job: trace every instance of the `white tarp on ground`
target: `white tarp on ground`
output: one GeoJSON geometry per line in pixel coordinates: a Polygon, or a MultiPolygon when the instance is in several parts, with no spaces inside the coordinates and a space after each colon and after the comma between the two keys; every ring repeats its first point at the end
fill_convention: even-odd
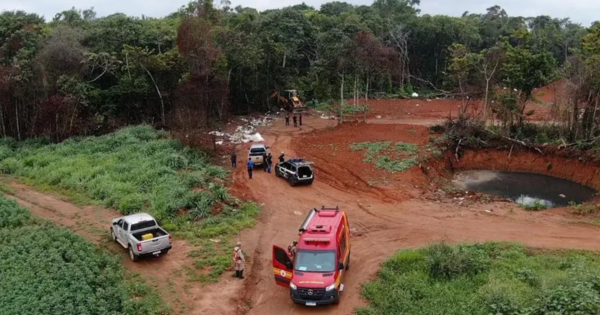
{"type": "Polygon", "coordinates": [[[419,95],[415,92],[413,92],[412,95],[413,98],[417,98],[419,95]]]}

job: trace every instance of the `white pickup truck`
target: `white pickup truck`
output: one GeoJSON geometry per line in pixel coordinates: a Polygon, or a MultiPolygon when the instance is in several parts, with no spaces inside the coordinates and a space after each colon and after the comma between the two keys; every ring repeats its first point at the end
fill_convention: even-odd
{"type": "Polygon", "coordinates": [[[267,162],[263,160],[263,156],[267,155],[269,147],[264,144],[253,144],[249,150],[248,157],[253,161],[256,166],[263,165],[267,162]]]}
{"type": "Polygon", "coordinates": [[[140,257],[165,255],[172,247],[172,238],[166,231],[159,226],[154,218],[148,214],[144,213],[139,213],[113,219],[110,230],[112,239],[128,250],[131,261],[137,261],[140,257]]]}

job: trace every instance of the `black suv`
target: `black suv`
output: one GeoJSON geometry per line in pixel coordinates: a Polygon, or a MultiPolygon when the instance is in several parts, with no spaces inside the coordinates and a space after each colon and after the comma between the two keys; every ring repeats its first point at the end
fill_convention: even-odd
{"type": "Polygon", "coordinates": [[[276,164],[275,173],[277,177],[283,177],[287,179],[291,186],[294,186],[298,184],[305,184],[312,185],[314,178],[314,174],[313,170],[311,166],[312,162],[307,162],[302,159],[290,159],[287,161],[276,164]]]}

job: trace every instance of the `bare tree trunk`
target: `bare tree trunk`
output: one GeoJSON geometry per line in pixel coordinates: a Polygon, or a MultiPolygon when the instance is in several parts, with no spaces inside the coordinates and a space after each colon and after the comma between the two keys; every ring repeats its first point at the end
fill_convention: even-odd
{"type": "Polygon", "coordinates": [[[0,123],[2,127],[3,137],[6,137],[6,131],[4,119],[3,112],[3,107],[0,103],[0,123]]]}
{"type": "Polygon", "coordinates": [[[341,100],[340,105],[340,123],[343,123],[343,117],[344,99],[344,74],[342,74],[342,78],[341,82],[340,93],[341,100]]]}
{"type": "Polygon", "coordinates": [[[365,95],[365,108],[368,104],[368,100],[369,84],[369,75],[367,74],[366,86],[365,95]]]}
{"type": "Polygon", "coordinates": [[[287,54],[285,51],[284,54],[282,68],[285,68],[286,62],[286,58],[287,54]]]}
{"type": "Polygon", "coordinates": [[[165,108],[163,100],[162,95],[152,75],[148,69],[142,64],[140,62],[140,65],[147,73],[151,79],[153,83],[159,97],[161,105],[161,114],[162,122],[163,126],[166,125],[165,112],[165,108]]]}
{"type": "Polygon", "coordinates": [[[19,119],[18,102],[15,102],[15,107],[16,119],[16,123],[18,139],[19,141],[21,140],[21,136],[19,123],[19,119]]]}
{"type": "Polygon", "coordinates": [[[131,79],[131,75],[129,67],[128,56],[127,50],[125,53],[126,61],[126,65],[129,78],[130,79],[131,79]]]}

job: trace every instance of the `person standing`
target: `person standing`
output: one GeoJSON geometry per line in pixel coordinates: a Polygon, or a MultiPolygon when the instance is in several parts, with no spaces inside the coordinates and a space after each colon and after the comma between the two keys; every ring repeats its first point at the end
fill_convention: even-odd
{"type": "Polygon", "coordinates": [[[267,172],[268,165],[267,162],[267,154],[266,152],[262,155],[263,161],[263,171],[266,172],[267,172]]]}
{"type": "Polygon", "coordinates": [[[249,179],[252,179],[252,176],[254,167],[254,163],[250,157],[247,163],[247,168],[249,179]]]}
{"type": "Polygon", "coordinates": [[[279,162],[281,163],[285,162],[285,156],[284,151],[281,151],[281,153],[279,157],[279,162]]]}
{"type": "Polygon", "coordinates": [[[314,98],[312,100],[312,106],[314,110],[316,107],[316,102],[314,98]]]}
{"type": "Polygon", "coordinates": [[[293,119],[294,127],[297,127],[297,117],[294,113],[293,119]]]}
{"type": "Polygon", "coordinates": [[[302,114],[300,114],[299,117],[299,126],[302,126],[302,114]]]}
{"type": "Polygon", "coordinates": [[[266,159],[267,165],[267,172],[270,173],[271,173],[272,165],[272,156],[270,152],[269,152],[267,156],[267,161],[266,159]]]}
{"type": "Polygon", "coordinates": [[[288,251],[291,257],[292,261],[293,262],[297,252],[297,241],[293,241],[292,245],[288,246],[288,251]]]}
{"type": "Polygon", "coordinates": [[[285,126],[289,126],[289,114],[286,110],[285,119],[285,126]]]}
{"type": "Polygon", "coordinates": [[[233,151],[231,155],[231,162],[232,168],[236,168],[237,166],[237,157],[235,151],[233,151]]]}
{"type": "Polygon", "coordinates": [[[235,269],[235,277],[239,278],[240,279],[244,279],[243,272],[244,271],[245,259],[243,252],[241,248],[241,242],[237,242],[235,249],[234,247],[234,252],[233,257],[235,269]]]}

